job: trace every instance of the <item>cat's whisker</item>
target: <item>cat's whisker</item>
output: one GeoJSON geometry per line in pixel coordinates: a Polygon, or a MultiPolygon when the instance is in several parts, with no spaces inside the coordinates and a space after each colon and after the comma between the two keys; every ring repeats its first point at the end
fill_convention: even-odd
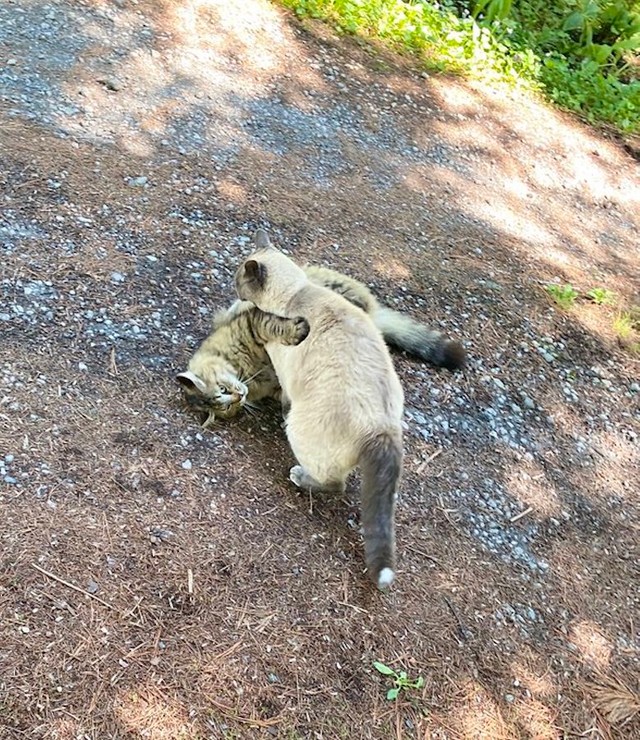
{"type": "Polygon", "coordinates": [[[265,368],[260,368],[260,369],[256,371],[256,372],[246,379],[241,379],[241,383],[242,382],[246,385],[247,385],[263,372],[265,368]]]}

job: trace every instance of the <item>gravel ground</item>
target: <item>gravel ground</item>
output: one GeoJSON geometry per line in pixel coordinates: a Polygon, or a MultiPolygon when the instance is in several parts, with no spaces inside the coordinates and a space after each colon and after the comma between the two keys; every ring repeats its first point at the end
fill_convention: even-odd
{"type": "Polygon", "coordinates": [[[296,22],[267,2],[60,2],[0,5],[0,248],[0,324],[4,350],[0,363],[0,504],[6,524],[0,534],[1,708],[7,719],[1,737],[536,737],[633,737],[638,723],[626,718],[639,706],[637,612],[640,395],[638,354],[612,330],[615,316],[638,305],[640,204],[637,164],[619,144],[532,100],[411,69],[406,61],[296,22]],[[467,370],[455,376],[397,356],[406,394],[406,471],[398,513],[399,579],[391,597],[372,595],[363,580],[354,487],[349,501],[302,501],[285,483],[290,458],[273,409],[204,432],[182,406],[173,377],[206,333],[211,312],[233,299],[232,276],[259,225],[296,258],[331,265],[367,282],[383,301],[463,340],[471,356],[467,370]],[[581,297],[569,312],[554,306],[542,287],[549,282],[571,282],[583,293],[600,284],[615,292],[615,305],[598,306],[581,297]],[[385,684],[371,668],[374,658],[426,679],[424,689],[385,703],[385,684]]]}

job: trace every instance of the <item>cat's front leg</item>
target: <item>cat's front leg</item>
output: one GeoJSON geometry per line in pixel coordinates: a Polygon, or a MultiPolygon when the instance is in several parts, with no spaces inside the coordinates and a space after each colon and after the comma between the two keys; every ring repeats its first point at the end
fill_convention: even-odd
{"type": "Polygon", "coordinates": [[[213,329],[215,330],[230,323],[236,318],[254,308],[254,304],[248,301],[236,300],[230,307],[217,311],[213,317],[212,322],[213,329]]]}

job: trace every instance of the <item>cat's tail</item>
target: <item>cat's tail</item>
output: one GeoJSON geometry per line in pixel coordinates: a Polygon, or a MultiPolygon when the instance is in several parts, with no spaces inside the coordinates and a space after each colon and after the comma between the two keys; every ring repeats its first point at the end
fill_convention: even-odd
{"type": "Polygon", "coordinates": [[[383,306],[379,306],[372,317],[376,326],[381,332],[387,344],[433,364],[453,371],[464,367],[466,360],[466,354],[464,348],[460,342],[448,339],[440,332],[432,329],[395,310],[383,306]]]}
{"type": "Polygon", "coordinates": [[[402,469],[402,446],[400,434],[382,433],[364,443],[359,459],[362,475],[361,500],[361,517],[364,533],[365,559],[369,575],[381,590],[390,586],[395,576],[394,568],[395,552],[394,516],[397,491],[402,469]]]}

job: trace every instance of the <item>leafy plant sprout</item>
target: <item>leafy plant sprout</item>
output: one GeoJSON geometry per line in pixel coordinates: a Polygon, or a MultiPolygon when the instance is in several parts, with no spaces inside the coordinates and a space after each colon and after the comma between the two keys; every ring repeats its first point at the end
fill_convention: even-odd
{"type": "Polygon", "coordinates": [[[555,284],[549,284],[544,287],[545,289],[557,305],[566,310],[572,307],[576,299],[579,295],[579,292],[570,284],[561,285],[555,284]]]}
{"type": "Polygon", "coordinates": [[[395,701],[402,690],[421,689],[424,685],[424,678],[421,676],[414,680],[409,680],[405,671],[397,672],[383,663],[377,661],[373,663],[375,669],[384,676],[388,676],[393,680],[394,686],[388,689],[386,696],[387,700],[391,701],[395,701]]]}
{"type": "Polygon", "coordinates": [[[613,293],[607,289],[602,287],[596,287],[588,291],[587,296],[597,305],[607,305],[613,303],[613,293]]]}

